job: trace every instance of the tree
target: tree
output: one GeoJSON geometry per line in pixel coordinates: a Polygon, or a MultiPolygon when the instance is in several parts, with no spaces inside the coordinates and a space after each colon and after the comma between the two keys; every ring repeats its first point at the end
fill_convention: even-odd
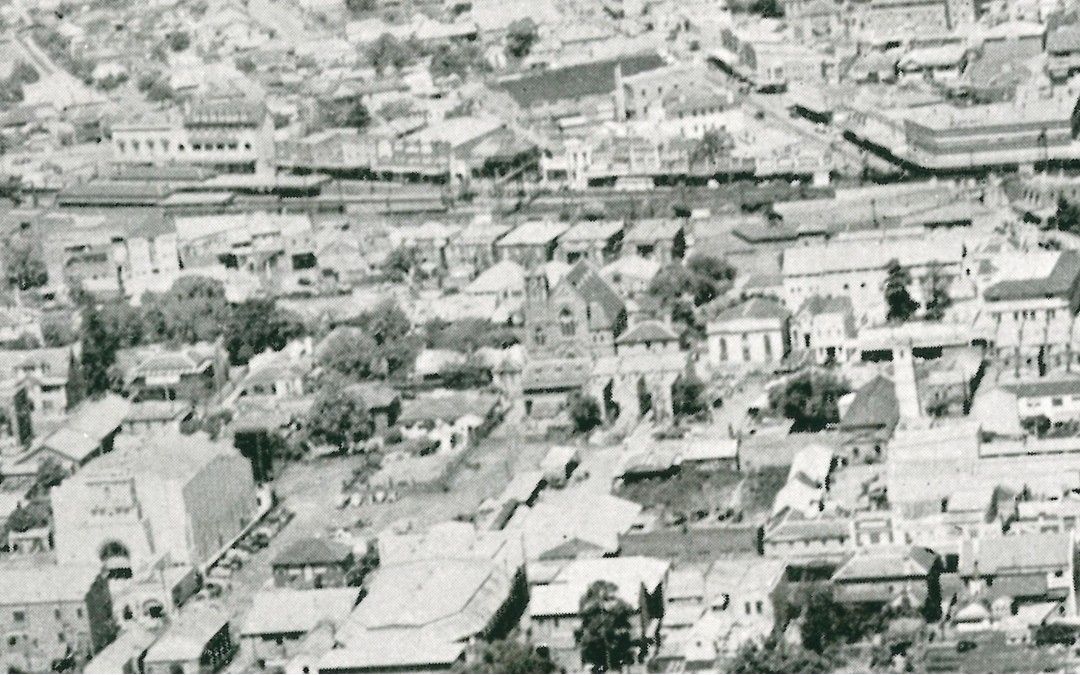
{"type": "Polygon", "coordinates": [[[688,370],[678,376],[672,385],[672,405],[675,418],[694,417],[705,411],[707,407],[704,399],[705,385],[692,371],[688,370]]]}
{"type": "Polygon", "coordinates": [[[185,31],[176,31],[169,34],[167,39],[170,49],[174,52],[181,52],[185,50],[190,46],[191,42],[190,36],[185,31]]]}
{"type": "Polygon", "coordinates": [[[372,118],[366,106],[360,102],[356,102],[349,107],[342,120],[341,126],[363,130],[369,126],[372,118]]]}
{"type": "Polygon", "coordinates": [[[328,444],[343,450],[351,449],[370,437],[373,431],[373,421],[365,403],[359,394],[351,391],[338,380],[330,379],[318,393],[308,416],[307,429],[310,440],[319,444],[328,444]]]}
{"type": "Polygon", "coordinates": [[[661,270],[650,283],[649,293],[655,297],[665,306],[671,306],[681,299],[691,301],[695,307],[701,306],[720,296],[730,288],[736,274],[735,269],[723,259],[708,255],[697,255],[690,258],[685,264],[674,263],[661,270]]]}
{"type": "Polygon", "coordinates": [[[269,299],[250,299],[236,306],[230,316],[225,329],[225,347],[229,354],[231,363],[235,365],[244,365],[255,355],[266,350],[280,351],[293,339],[303,334],[303,326],[288,313],[276,307],[274,301],[269,299]]]}
{"type": "Polygon", "coordinates": [[[174,99],[174,92],[168,82],[162,80],[158,80],[151,85],[147,90],[145,94],[148,100],[152,102],[162,102],[174,99]]]}
{"type": "Polygon", "coordinates": [[[706,131],[698,143],[691,152],[690,161],[692,165],[700,163],[710,164],[715,162],[726,155],[733,145],[732,139],[719,131],[715,130],[706,131]]]}
{"type": "Polygon", "coordinates": [[[907,288],[911,280],[910,272],[901,266],[898,260],[894,259],[888,262],[886,267],[885,298],[888,309],[887,314],[887,321],[901,323],[909,319],[919,307],[918,303],[912,298],[907,288]]]}
{"type": "Polygon", "coordinates": [[[943,319],[947,309],[951,304],[951,299],[948,294],[948,280],[944,275],[940,264],[935,264],[929,269],[927,281],[927,301],[924,315],[927,320],[936,321],[943,319]]]}
{"type": "Polygon", "coordinates": [[[363,331],[373,339],[376,345],[371,367],[372,375],[390,378],[405,373],[414,363],[420,341],[418,336],[411,335],[411,324],[407,316],[393,300],[387,300],[380,303],[370,311],[362,314],[347,324],[363,331]]]}
{"type": "Polygon", "coordinates": [[[23,84],[31,84],[37,82],[40,78],[38,71],[32,66],[24,61],[18,61],[14,66],[9,76],[10,80],[23,84]]]}
{"type": "Polygon", "coordinates": [[[520,330],[506,324],[480,318],[464,318],[450,322],[434,320],[424,325],[425,343],[429,348],[446,349],[465,353],[469,353],[484,347],[504,349],[520,343],[520,330]]]}
{"type": "Polygon", "coordinates": [[[9,283],[13,287],[24,291],[44,286],[48,281],[48,276],[45,264],[40,256],[31,244],[20,239],[14,239],[9,241],[4,253],[5,266],[9,283]]]}
{"type": "Polygon", "coordinates": [[[476,661],[464,668],[462,672],[491,674],[496,673],[533,673],[546,674],[559,672],[558,667],[546,652],[539,651],[531,644],[508,638],[494,641],[485,645],[476,661]]]}
{"type": "Polygon", "coordinates": [[[248,56],[243,56],[236,59],[235,63],[236,69],[245,74],[251,74],[256,70],[257,66],[253,59],[248,56]]]}
{"type": "Polygon", "coordinates": [[[889,615],[873,605],[847,605],[836,601],[829,585],[816,582],[797,591],[794,603],[801,615],[800,632],[802,646],[818,654],[826,653],[834,645],[848,644],[884,630],[889,615]]]}
{"type": "Polygon", "coordinates": [[[839,421],[838,399],[850,390],[845,382],[828,373],[809,370],[790,378],[782,385],[772,390],[769,395],[770,407],[775,411],[794,422],[791,430],[815,432],[839,421]]]}
{"type": "Polygon", "coordinates": [[[1045,415],[1040,415],[1042,414],[1023,418],[1020,422],[1023,429],[1030,435],[1041,437],[1045,436],[1049,431],[1052,425],[1051,420],[1045,415]]]}
{"type": "Polygon", "coordinates": [[[782,673],[823,673],[833,671],[833,664],[821,655],[797,645],[790,645],[774,637],[768,637],[761,643],[750,640],[741,645],[726,670],[731,673],[742,674],[759,673],[763,674],[782,673]]]}
{"type": "Polygon", "coordinates": [[[779,18],[783,17],[783,7],[778,0],[752,0],[748,8],[751,12],[762,15],[767,18],[779,18]]]}
{"type": "Polygon", "coordinates": [[[35,485],[41,490],[45,492],[58,485],[66,478],[68,474],[58,460],[53,457],[47,457],[39,463],[35,478],[35,485]]]}
{"type": "Polygon", "coordinates": [[[110,386],[110,370],[115,362],[116,354],[120,346],[117,334],[109,329],[101,312],[96,308],[91,308],[84,318],[82,332],[81,368],[83,373],[87,394],[96,395],[107,391],[110,386]]]}
{"type": "Polygon", "coordinates": [[[491,369],[475,358],[469,358],[463,363],[449,365],[441,374],[443,384],[446,388],[459,390],[480,388],[489,385],[492,380],[491,369]]]}
{"type": "Polygon", "coordinates": [[[1068,201],[1063,196],[1058,199],[1056,213],[1048,219],[1048,226],[1052,229],[1068,232],[1076,234],[1080,234],[1080,208],[1075,204],[1068,201]]]}
{"type": "Polygon", "coordinates": [[[399,282],[403,281],[411,276],[418,265],[416,253],[413,249],[401,246],[391,250],[381,265],[382,270],[392,281],[399,282]]]}
{"type": "Polygon", "coordinates": [[[10,532],[25,532],[32,529],[47,526],[51,521],[51,513],[48,501],[33,501],[25,505],[19,505],[10,515],[6,523],[6,529],[10,532]]]}
{"type": "Polygon", "coordinates": [[[342,327],[332,332],[322,344],[318,357],[318,363],[325,369],[355,380],[363,380],[371,377],[378,347],[374,339],[361,330],[350,327],[342,327]]]}
{"type": "Polygon", "coordinates": [[[477,43],[469,42],[460,43],[442,44],[437,47],[431,58],[430,69],[431,74],[436,77],[445,77],[451,75],[457,75],[463,79],[473,72],[486,72],[490,67],[477,43]]]}
{"type": "Polygon", "coordinates": [[[569,403],[569,413],[575,430],[579,433],[586,434],[602,424],[601,407],[595,398],[586,394],[576,394],[571,396],[569,403]]]}
{"type": "Polygon", "coordinates": [[[156,341],[174,341],[186,344],[216,339],[222,332],[229,319],[231,308],[226,298],[224,286],[220,281],[207,277],[192,276],[179,278],[164,294],[149,294],[141,304],[146,308],[144,312],[144,323],[149,339],[156,341]]]}
{"type": "Polygon", "coordinates": [[[521,60],[530,54],[532,48],[539,38],[538,25],[531,19],[527,17],[513,22],[507,27],[506,46],[506,52],[508,56],[521,60]]]}
{"type": "Polygon", "coordinates": [[[582,662],[591,665],[593,673],[603,673],[619,670],[634,663],[636,644],[631,632],[632,607],[618,596],[615,584],[605,581],[596,581],[588,588],[580,603],[579,613],[582,625],[575,632],[575,638],[581,651],[582,662]]]}
{"type": "Polygon", "coordinates": [[[647,414],[652,409],[652,396],[648,389],[644,376],[641,376],[637,383],[637,394],[639,409],[639,414],[643,416],[647,414]]]}
{"type": "Polygon", "coordinates": [[[374,11],[376,8],[376,0],[345,0],[345,5],[347,9],[351,14],[356,15],[374,11]]]}
{"type": "Polygon", "coordinates": [[[384,33],[372,43],[368,50],[367,55],[370,64],[375,68],[377,72],[382,73],[388,69],[399,70],[409,64],[413,59],[412,50],[389,33],[384,33]]]}

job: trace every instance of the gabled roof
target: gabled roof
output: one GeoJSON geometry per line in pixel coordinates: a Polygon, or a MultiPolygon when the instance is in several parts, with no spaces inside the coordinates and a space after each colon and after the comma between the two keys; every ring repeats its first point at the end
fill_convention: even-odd
{"type": "Polygon", "coordinates": [[[1014,394],[1018,397],[1027,398],[1051,396],[1080,395],[1080,378],[1025,381],[1002,384],[1001,388],[1014,394]]]}
{"type": "Polygon", "coordinates": [[[615,292],[597,273],[585,260],[577,263],[563,278],[558,284],[568,284],[575,289],[585,302],[592,306],[597,305],[603,310],[605,322],[599,322],[606,327],[615,324],[619,315],[625,308],[623,301],[615,292]]]}
{"type": "Polygon", "coordinates": [[[889,379],[879,375],[858,389],[852,401],[840,422],[841,430],[868,427],[881,427],[888,428],[896,425],[899,418],[899,412],[894,383],[889,379]]]}
{"type": "Polygon", "coordinates": [[[272,566],[293,566],[327,564],[341,564],[354,554],[350,547],[330,540],[318,538],[307,538],[296,541],[279,554],[272,562],[272,566]]]}
{"type": "Polygon", "coordinates": [[[1055,568],[1067,569],[1070,563],[1071,547],[1068,534],[1058,533],[1025,533],[1019,534],[981,538],[977,540],[965,540],[961,548],[959,570],[962,575],[994,575],[1006,573],[1011,574],[1040,571],[1055,568]]]}
{"type": "Polygon", "coordinates": [[[615,90],[615,68],[620,67],[624,77],[659,68],[665,65],[664,59],[657,53],[647,53],[569,66],[501,82],[497,88],[504,90],[520,105],[526,108],[542,103],[579,99],[583,97],[609,94],[615,90]]]}
{"type": "Polygon", "coordinates": [[[744,302],[721,311],[712,319],[711,323],[720,323],[748,319],[770,319],[783,320],[788,318],[790,314],[786,308],[778,301],[770,298],[754,297],[744,302]]]}
{"type": "Polygon", "coordinates": [[[807,299],[796,313],[801,314],[807,314],[814,316],[831,313],[849,314],[853,312],[853,306],[850,298],[846,296],[826,297],[815,295],[807,299]]]}
{"type": "Polygon", "coordinates": [[[906,548],[862,551],[858,552],[837,570],[831,579],[835,582],[876,580],[927,576],[932,569],[937,559],[937,555],[928,549],[916,546],[906,548]]]}
{"type": "Polygon", "coordinates": [[[307,633],[321,621],[329,620],[339,625],[355,607],[359,594],[359,588],[353,587],[320,589],[300,590],[284,588],[274,588],[261,591],[255,595],[252,606],[247,615],[241,636],[258,635],[307,633]]]}
{"type": "Polygon", "coordinates": [[[1044,298],[1067,296],[1077,284],[1080,277],[1080,254],[1074,251],[1062,251],[1047,276],[1039,278],[1017,279],[1007,279],[994,284],[984,291],[984,299],[991,301],[999,301],[1044,298]]]}
{"type": "Polygon", "coordinates": [[[629,344],[637,344],[651,342],[665,342],[676,341],[680,338],[672,329],[661,322],[656,320],[646,320],[635,325],[620,335],[616,340],[616,344],[620,345],[629,344]]]}

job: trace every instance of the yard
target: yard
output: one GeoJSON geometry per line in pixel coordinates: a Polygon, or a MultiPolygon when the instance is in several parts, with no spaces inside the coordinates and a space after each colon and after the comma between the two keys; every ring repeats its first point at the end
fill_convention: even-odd
{"type": "Polygon", "coordinates": [[[711,471],[696,469],[683,469],[670,476],[648,478],[620,485],[615,492],[617,496],[642,504],[646,508],[661,510],[667,523],[675,524],[688,520],[701,520],[712,517],[719,520],[734,517],[746,520],[756,520],[767,517],[775,496],[786,480],[787,467],[765,466],[747,473],[726,469],[711,471]]]}

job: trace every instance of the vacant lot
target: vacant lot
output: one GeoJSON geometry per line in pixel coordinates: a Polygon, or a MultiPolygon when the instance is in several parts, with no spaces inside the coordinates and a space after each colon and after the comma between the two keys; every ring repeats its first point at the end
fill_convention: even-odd
{"type": "Polygon", "coordinates": [[[786,480],[787,467],[768,466],[745,473],[727,469],[711,471],[696,469],[684,469],[670,476],[649,478],[622,485],[616,491],[617,495],[673,517],[678,514],[694,519],[718,516],[730,510],[740,514],[743,520],[757,520],[767,517],[776,495],[786,480]]]}

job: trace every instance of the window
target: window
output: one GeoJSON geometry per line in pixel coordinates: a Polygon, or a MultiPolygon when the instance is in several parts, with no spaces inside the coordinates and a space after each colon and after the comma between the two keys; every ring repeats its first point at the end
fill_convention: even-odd
{"type": "Polygon", "coordinates": [[[1063,403],[1063,399],[1060,397],[1055,397],[1051,399],[1051,403],[1053,407],[1060,407],[1063,403]]]}
{"type": "Polygon", "coordinates": [[[763,612],[763,601],[759,600],[755,603],[756,612],[761,615],[763,612]]]}
{"type": "Polygon", "coordinates": [[[719,341],[720,361],[728,361],[728,347],[727,343],[726,338],[720,336],[719,341]]]}
{"type": "Polygon", "coordinates": [[[559,322],[561,334],[566,337],[570,337],[576,334],[576,323],[574,319],[572,310],[568,307],[564,307],[560,312],[559,317],[559,322]]]}
{"type": "Polygon", "coordinates": [[[751,613],[751,604],[748,600],[748,602],[746,602],[744,606],[745,610],[745,614],[750,615],[751,613]]]}
{"type": "Polygon", "coordinates": [[[178,145],[178,150],[182,152],[186,150],[185,144],[182,144],[182,143],[178,145]]]}
{"type": "Polygon", "coordinates": [[[57,621],[61,620],[61,610],[58,608],[54,610],[54,616],[57,621]]]}
{"type": "Polygon", "coordinates": [[[26,616],[24,611],[18,610],[13,612],[13,623],[22,623],[26,621],[26,616]]]}
{"type": "Polygon", "coordinates": [[[766,334],[762,336],[763,338],[764,350],[765,356],[767,360],[772,360],[772,350],[771,341],[768,334],[766,334]]]}
{"type": "Polygon", "coordinates": [[[58,643],[63,644],[66,642],[66,638],[64,634],[65,633],[58,633],[57,635],[58,643]]]}

